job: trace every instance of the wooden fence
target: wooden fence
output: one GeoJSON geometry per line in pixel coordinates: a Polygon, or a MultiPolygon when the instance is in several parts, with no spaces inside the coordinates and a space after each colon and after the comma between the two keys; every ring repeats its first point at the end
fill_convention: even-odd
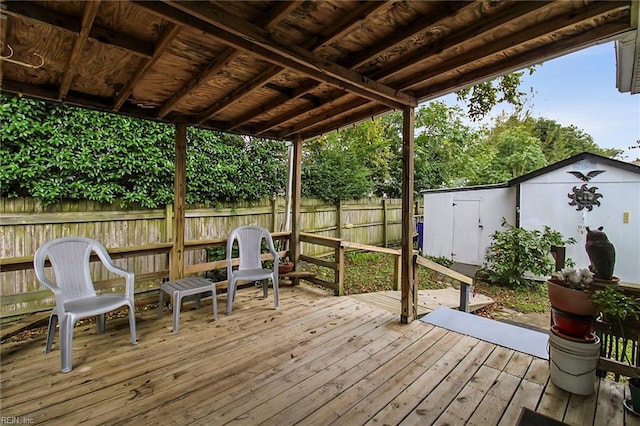
{"type": "MultiPolygon", "coordinates": [[[[122,257],[116,260],[117,265],[136,273],[136,292],[142,292],[157,288],[161,277],[166,276],[168,268],[167,243],[171,242],[172,206],[162,209],[121,209],[117,206],[86,201],[68,202],[45,206],[32,199],[0,199],[0,318],[39,310],[52,305],[51,293],[38,284],[28,263],[38,247],[46,241],[63,236],[80,235],[99,240],[109,249],[144,247],[139,255],[122,257]]],[[[306,233],[376,246],[386,246],[401,240],[401,200],[372,198],[334,204],[313,200],[302,200],[301,213],[301,230],[306,233]]],[[[274,232],[283,231],[285,201],[281,198],[252,203],[219,204],[214,207],[193,206],[186,211],[185,241],[213,240],[225,238],[232,229],[242,224],[257,224],[274,232]]],[[[186,265],[196,265],[207,261],[206,249],[188,250],[185,257],[186,265]]],[[[320,245],[303,243],[302,253],[308,256],[319,256],[329,249],[320,245]]],[[[96,262],[94,273],[94,280],[108,282],[114,278],[96,262]]]]}

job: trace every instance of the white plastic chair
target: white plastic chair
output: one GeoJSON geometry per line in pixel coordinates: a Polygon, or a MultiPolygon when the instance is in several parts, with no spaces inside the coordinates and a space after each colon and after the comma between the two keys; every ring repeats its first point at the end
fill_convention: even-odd
{"type": "Polygon", "coordinates": [[[46,242],[36,252],[34,259],[34,267],[37,279],[55,294],[56,305],[50,315],[45,353],[50,352],[55,332],[56,323],[60,320],[61,371],[66,373],[72,370],[72,359],[71,354],[74,324],[77,320],[95,316],[98,333],[103,333],[105,328],[105,313],[128,305],[130,331],[132,344],[137,344],[134,305],[134,274],[116,266],[103,246],[97,241],[82,237],[65,237],[46,242]],[[94,251],[109,271],[125,277],[126,283],[124,294],[96,294],[90,272],[90,256],[94,251]],[[45,273],[45,261],[48,257],[53,269],[54,281],[48,279],[45,273]]]}
{"type": "Polygon", "coordinates": [[[268,295],[267,286],[267,278],[272,280],[274,292],[274,301],[275,309],[279,308],[278,283],[278,266],[279,256],[275,249],[271,235],[267,230],[261,227],[248,225],[250,226],[241,226],[233,230],[229,235],[227,245],[227,302],[226,313],[231,315],[233,301],[235,294],[238,280],[254,281],[263,280],[263,290],[265,299],[268,295]],[[273,269],[268,269],[263,268],[261,257],[262,240],[266,240],[269,251],[273,257],[273,269]],[[232,256],[233,246],[236,239],[238,243],[239,266],[235,271],[232,267],[232,256]]]}

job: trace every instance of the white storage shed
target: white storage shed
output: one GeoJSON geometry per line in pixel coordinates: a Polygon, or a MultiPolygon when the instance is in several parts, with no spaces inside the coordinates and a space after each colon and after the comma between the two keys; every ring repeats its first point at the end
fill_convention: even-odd
{"type": "Polygon", "coordinates": [[[503,217],[511,224],[528,229],[543,230],[545,225],[562,233],[565,238],[574,237],[578,243],[567,247],[566,257],[573,259],[577,267],[586,267],[589,262],[584,246],[587,227],[596,228],[603,226],[617,253],[614,275],[627,282],[640,283],[640,166],[588,153],[583,153],[511,180],[502,184],[460,188],[422,191],[424,202],[424,220],[422,236],[422,254],[426,256],[445,257],[461,263],[481,265],[494,232],[500,230],[503,217]]]}

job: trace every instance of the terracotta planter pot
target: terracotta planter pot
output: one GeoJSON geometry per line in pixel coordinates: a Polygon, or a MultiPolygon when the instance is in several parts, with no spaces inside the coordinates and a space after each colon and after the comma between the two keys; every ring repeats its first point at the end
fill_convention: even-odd
{"type": "Polygon", "coordinates": [[[568,313],[583,316],[595,316],[595,307],[591,301],[589,292],[587,292],[571,289],[549,279],[547,282],[549,298],[551,305],[555,308],[568,313]]]}
{"type": "Polygon", "coordinates": [[[288,273],[292,271],[294,267],[294,263],[292,262],[288,262],[286,263],[280,264],[278,267],[278,272],[279,274],[283,274],[288,273]]]}
{"type": "Polygon", "coordinates": [[[560,333],[577,338],[585,338],[592,335],[594,323],[594,318],[591,316],[585,316],[568,313],[552,307],[552,321],[560,333]]]}

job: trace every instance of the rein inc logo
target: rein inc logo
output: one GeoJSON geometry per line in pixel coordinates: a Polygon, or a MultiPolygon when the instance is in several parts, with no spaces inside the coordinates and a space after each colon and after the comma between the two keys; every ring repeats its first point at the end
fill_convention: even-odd
{"type": "Polygon", "coordinates": [[[1,416],[0,419],[0,424],[15,425],[23,425],[35,424],[35,422],[33,418],[26,417],[6,416],[1,416]]]}

